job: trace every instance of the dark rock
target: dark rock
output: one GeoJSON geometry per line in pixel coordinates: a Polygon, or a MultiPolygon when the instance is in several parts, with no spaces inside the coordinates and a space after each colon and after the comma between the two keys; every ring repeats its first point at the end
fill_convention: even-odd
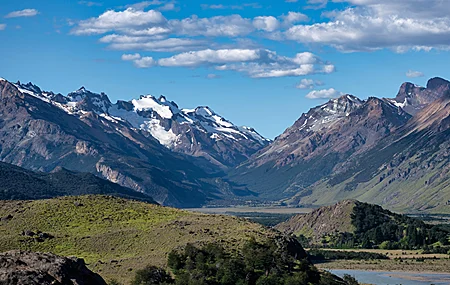
{"type": "Polygon", "coordinates": [[[26,230],[22,232],[22,235],[26,236],[30,236],[31,237],[35,235],[37,233],[33,233],[35,232],[28,230],[26,230]]]}
{"type": "Polygon", "coordinates": [[[1,218],[0,220],[3,221],[8,221],[12,219],[14,217],[10,214],[6,216],[1,218]]]}
{"type": "Polygon", "coordinates": [[[106,285],[107,283],[98,275],[89,270],[82,259],[71,257],[70,258],[62,257],[49,253],[38,253],[23,251],[11,251],[0,254],[0,285],[48,285],[52,284],[65,285],[106,285]]]}

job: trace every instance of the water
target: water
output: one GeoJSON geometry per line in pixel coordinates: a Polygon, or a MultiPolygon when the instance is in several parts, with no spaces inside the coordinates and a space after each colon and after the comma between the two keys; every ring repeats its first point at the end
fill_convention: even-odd
{"type": "Polygon", "coordinates": [[[437,285],[446,285],[450,284],[450,273],[438,274],[440,273],[424,273],[402,272],[385,272],[373,271],[351,270],[328,270],[332,273],[337,275],[341,277],[345,274],[348,274],[354,277],[361,283],[380,285],[426,285],[434,284],[437,285]]]}

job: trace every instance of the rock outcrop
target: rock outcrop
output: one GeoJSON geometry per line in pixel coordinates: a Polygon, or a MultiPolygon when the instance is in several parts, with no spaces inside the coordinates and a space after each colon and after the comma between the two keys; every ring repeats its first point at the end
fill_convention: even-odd
{"type": "Polygon", "coordinates": [[[24,251],[10,251],[0,254],[0,285],[78,285],[106,285],[107,283],[98,275],[89,270],[86,266],[84,260],[72,257],[62,257],[49,253],[39,253],[24,251]]]}

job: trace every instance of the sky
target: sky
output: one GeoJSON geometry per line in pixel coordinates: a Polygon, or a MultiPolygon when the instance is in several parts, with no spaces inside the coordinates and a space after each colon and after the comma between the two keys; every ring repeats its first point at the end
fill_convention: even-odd
{"type": "Polygon", "coordinates": [[[145,94],[164,95],[184,109],[206,105],[237,125],[251,126],[267,138],[273,138],[280,134],[310,108],[344,94],[352,94],[363,99],[370,96],[395,97],[401,83],[408,81],[424,86],[429,78],[437,76],[450,79],[450,0],[248,0],[186,1],[156,0],[137,2],[126,0],[65,1],[57,0],[0,0],[0,76],[10,81],[32,82],[45,90],[65,94],[84,86],[95,93],[106,92],[112,101],[133,99],[145,94]]]}

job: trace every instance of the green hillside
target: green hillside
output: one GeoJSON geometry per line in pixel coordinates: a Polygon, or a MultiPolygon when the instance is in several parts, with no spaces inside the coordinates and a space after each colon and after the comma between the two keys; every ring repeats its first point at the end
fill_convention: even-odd
{"type": "Polygon", "coordinates": [[[319,208],[308,214],[295,216],[285,222],[279,224],[275,227],[283,232],[290,233],[307,238],[313,246],[322,246],[336,248],[372,248],[395,249],[423,249],[434,252],[445,253],[450,249],[450,228],[443,225],[429,225],[420,220],[403,215],[394,213],[379,206],[352,200],[345,200],[336,204],[319,208]]]}
{"type": "Polygon", "coordinates": [[[240,218],[226,216],[201,214],[108,196],[82,196],[78,197],[64,197],[47,200],[25,201],[0,201],[0,252],[15,249],[49,252],[64,256],[74,255],[85,259],[89,268],[100,274],[106,279],[115,278],[121,281],[129,281],[134,275],[135,271],[148,265],[165,266],[168,253],[175,248],[191,243],[199,245],[211,242],[218,242],[231,252],[239,249],[252,237],[259,241],[274,239],[280,244],[289,244],[305,252],[295,240],[286,238],[278,232],[240,218]]]}

